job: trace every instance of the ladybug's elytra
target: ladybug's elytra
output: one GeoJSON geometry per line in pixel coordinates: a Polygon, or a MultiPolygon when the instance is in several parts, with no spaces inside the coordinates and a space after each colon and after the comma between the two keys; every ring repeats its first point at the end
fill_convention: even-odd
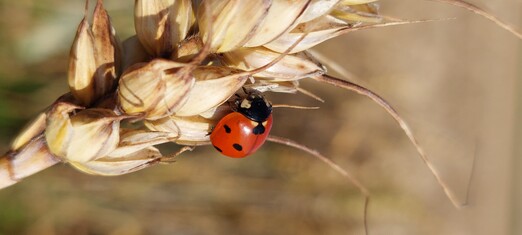
{"type": "Polygon", "coordinates": [[[240,97],[233,102],[232,107],[233,112],[223,117],[214,128],[210,135],[210,139],[214,147],[225,156],[236,158],[243,158],[255,152],[265,141],[271,129],[273,120],[272,113],[272,105],[263,97],[259,91],[255,90],[244,90],[247,95],[242,98],[240,97]]]}

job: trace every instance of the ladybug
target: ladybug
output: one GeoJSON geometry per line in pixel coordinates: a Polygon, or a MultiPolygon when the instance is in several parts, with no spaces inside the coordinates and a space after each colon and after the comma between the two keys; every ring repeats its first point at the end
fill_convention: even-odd
{"type": "Polygon", "coordinates": [[[272,113],[272,104],[263,97],[260,91],[243,89],[246,95],[242,97],[236,94],[237,99],[231,102],[232,113],[228,114],[221,119],[214,128],[210,135],[210,139],[213,146],[221,153],[226,156],[234,158],[243,158],[255,152],[265,141],[271,129],[273,120],[272,113]]]}

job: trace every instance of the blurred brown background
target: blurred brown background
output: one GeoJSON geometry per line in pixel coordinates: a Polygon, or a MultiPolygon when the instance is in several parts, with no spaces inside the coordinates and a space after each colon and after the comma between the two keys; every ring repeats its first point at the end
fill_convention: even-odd
{"type": "MultiPolygon", "coordinates": [[[[381,2],[382,14],[408,19],[457,18],[452,20],[368,30],[345,35],[320,45],[316,50],[355,74],[353,80],[379,93],[395,106],[412,127],[420,142],[452,189],[464,200],[474,157],[476,158],[475,171],[470,187],[469,206],[459,211],[453,207],[396,123],[379,107],[367,99],[342,90],[308,81],[303,86],[327,100],[323,105],[300,95],[269,95],[274,102],[321,106],[321,110],[276,110],[273,134],[288,137],[319,150],[355,174],[372,193],[368,221],[371,234],[522,234],[520,154],[521,129],[516,106],[521,104],[521,41],[487,20],[456,7],[428,1],[399,0],[381,2]]],[[[363,234],[362,198],[356,189],[336,173],[305,153],[269,142],[257,154],[242,160],[229,159],[221,156],[208,146],[187,154],[174,164],[157,166],[129,175],[108,178],[85,175],[66,165],[55,166],[0,192],[0,234],[349,234],[363,234]]],[[[83,1],[35,0],[0,1],[0,151],[6,151],[9,142],[24,123],[67,90],[66,75],[68,50],[83,12],[83,1]]],[[[475,4],[486,8],[521,29],[522,0],[473,0],[475,4]]],[[[105,1],[121,40],[133,34],[132,3],[123,4],[119,1],[105,1]]]]}

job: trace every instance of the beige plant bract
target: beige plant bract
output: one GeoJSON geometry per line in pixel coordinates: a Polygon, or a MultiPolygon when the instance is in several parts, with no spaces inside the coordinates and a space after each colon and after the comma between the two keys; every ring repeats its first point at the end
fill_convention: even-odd
{"type": "Polygon", "coordinates": [[[177,111],[175,116],[194,116],[221,105],[239,89],[240,89],[248,78],[248,75],[240,74],[240,70],[223,66],[200,66],[193,71],[193,73],[196,78],[196,83],[190,93],[188,100],[184,106],[177,111]]]}
{"type": "Polygon", "coordinates": [[[144,168],[149,166],[149,164],[153,164],[156,160],[161,158],[162,156],[158,149],[154,147],[149,147],[144,149],[121,156],[110,156],[110,158],[103,158],[88,162],[84,163],[70,162],[70,165],[83,172],[88,174],[104,176],[116,176],[133,172],[144,168]]]}
{"type": "MultiPolygon", "coordinates": [[[[318,62],[305,52],[295,53],[296,54],[287,55],[274,65],[265,70],[255,74],[256,77],[260,77],[275,81],[297,80],[326,72],[325,68],[318,62]]],[[[247,71],[259,68],[279,57],[281,54],[263,47],[257,47],[255,48],[242,48],[229,52],[223,54],[225,64],[228,66],[247,71]]]]}
{"type": "Polygon", "coordinates": [[[63,157],[67,156],[68,143],[70,142],[73,136],[72,128],[72,124],[69,115],[72,111],[83,108],[69,103],[63,102],[57,102],[50,110],[47,116],[46,126],[45,131],[45,138],[52,153],[59,157],[63,157]]]}
{"type": "Polygon", "coordinates": [[[175,51],[179,42],[185,39],[195,22],[195,16],[192,7],[192,2],[189,0],[137,0],[135,3],[135,28],[137,36],[144,47],[149,54],[155,57],[159,57],[169,55],[175,51]]]}
{"type": "Polygon", "coordinates": [[[118,94],[120,106],[124,112],[130,115],[138,115],[143,114],[146,119],[159,119],[175,112],[184,105],[188,98],[188,94],[194,85],[195,79],[189,72],[185,73],[182,69],[186,64],[176,62],[162,59],[156,59],[148,63],[143,63],[132,66],[123,74],[120,80],[118,94]],[[168,73],[165,71],[176,69],[181,73],[168,73]]]}
{"type": "Polygon", "coordinates": [[[224,104],[202,113],[199,115],[184,117],[172,116],[157,120],[151,121],[145,121],[144,123],[150,130],[161,132],[172,133],[177,135],[173,142],[183,145],[193,146],[206,144],[210,141],[209,134],[216,122],[231,111],[229,105],[224,104]]]}
{"type": "Polygon", "coordinates": [[[315,19],[323,16],[329,13],[335,5],[339,3],[339,0],[311,0],[311,1],[308,7],[306,8],[304,13],[300,20],[300,23],[305,23],[311,21],[315,19]]]}
{"type": "Polygon", "coordinates": [[[282,0],[273,0],[266,16],[261,22],[252,36],[244,46],[247,47],[254,47],[261,46],[275,39],[295,26],[299,21],[308,5],[310,4],[311,0],[298,0],[294,1],[282,0]]]}
{"type": "Polygon", "coordinates": [[[71,49],[68,76],[68,83],[73,95],[83,103],[87,105],[91,104],[94,100],[94,77],[96,69],[96,64],[94,56],[94,41],[92,33],[89,28],[89,25],[86,18],[84,18],[81,23],[71,49]]]}
{"type": "Polygon", "coordinates": [[[294,53],[306,50],[322,42],[334,37],[339,36],[342,29],[343,29],[352,27],[346,22],[329,15],[325,15],[308,22],[299,24],[291,31],[280,36],[280,37],[264,46],[274,51],[282,53],[306,33],[308,35],[289,53],[294,53]]]}
{"type": "Polygon", "coordinates": [[[119,43],[114,30],[110,22],[109,17],[103,6],[102,1],[99,0],[95,8],[92,28],[88,23],[86,14],[80,24],[70,52],[68,76],[68,83],[72,94],[85,106],[91,105],[97,100],[106,95],[114,90],[121,64],[121,51],[119,43]]]}
{"type": "Polygon", "coordinates": [[[266,0],[247,1],[235,0],[208,0],[202,2],[198,9],[197,18],[201,37],[205,42],[210,36],[210,45],[211,51],[220,53],[230,51],[242,47],[249,40],[253,37],[255,31],[263,21],[268,13],[272,1],[266,0]]]}
{"type": "Polygon", "coordinates": [[[92,161],[84,162],[70,162],[70,164],[79,170],[89,174],[108,176],[114,176],[133,172],[144,168],[158,161],[162,156],[158,149],[152,146],[168,142],[177,137],[177,133],[161,132],[155,132],[140,130],[134,130],[122,129],[119,145],[112,151],[105,156],[92,161]]]}
{"type": "Polygon", "coordinates": [[[116,115],[113,111],[105,109],[96,108],[86,109],[73,114],[74,110],[78,109],[78,106],[60,102],[55,105],[49,113],[47,120],[47,125],[45,133],[47,144],[52,153],[65,161],[86,162],[102,157],[114,150],[117,146],[119,142],[119,130],[120,120],[126,117],[116,115]]]}
{"type": "Polygon", "coordinates": [[[377,23],[383,21],[382,17],[378,13],[378,4],[374,3],[365,4],[359,5],[353,5],[341,4],[344,2],[342,1],[331,11],[330,15],[340,19],[349,21],[354,22],[359,24],[364,22],[369,23],[377,23]]]}
{"type": "Polygon", "coordinates": [[[13,141],[11,144],[11,150],[15,151],[21,148],[22,147],[38,135],[44,132],[46,127],[46,122],[47,116],[45,112],[41,113],[24,128],[20,133],[13,141]]]}

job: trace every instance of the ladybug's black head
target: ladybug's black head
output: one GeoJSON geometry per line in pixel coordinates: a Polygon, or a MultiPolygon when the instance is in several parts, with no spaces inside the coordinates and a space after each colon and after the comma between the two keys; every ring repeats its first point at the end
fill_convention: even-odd
{"type": "Polygon", "coordinates": [[[258,122],[263,122],[269,117],[272,112],[272,106],[270,102],[265,99],[263,95],[259,91],[255,90],[245,90],[246,96],[235,101],[235,110],[251,120],[258,122]]]}

